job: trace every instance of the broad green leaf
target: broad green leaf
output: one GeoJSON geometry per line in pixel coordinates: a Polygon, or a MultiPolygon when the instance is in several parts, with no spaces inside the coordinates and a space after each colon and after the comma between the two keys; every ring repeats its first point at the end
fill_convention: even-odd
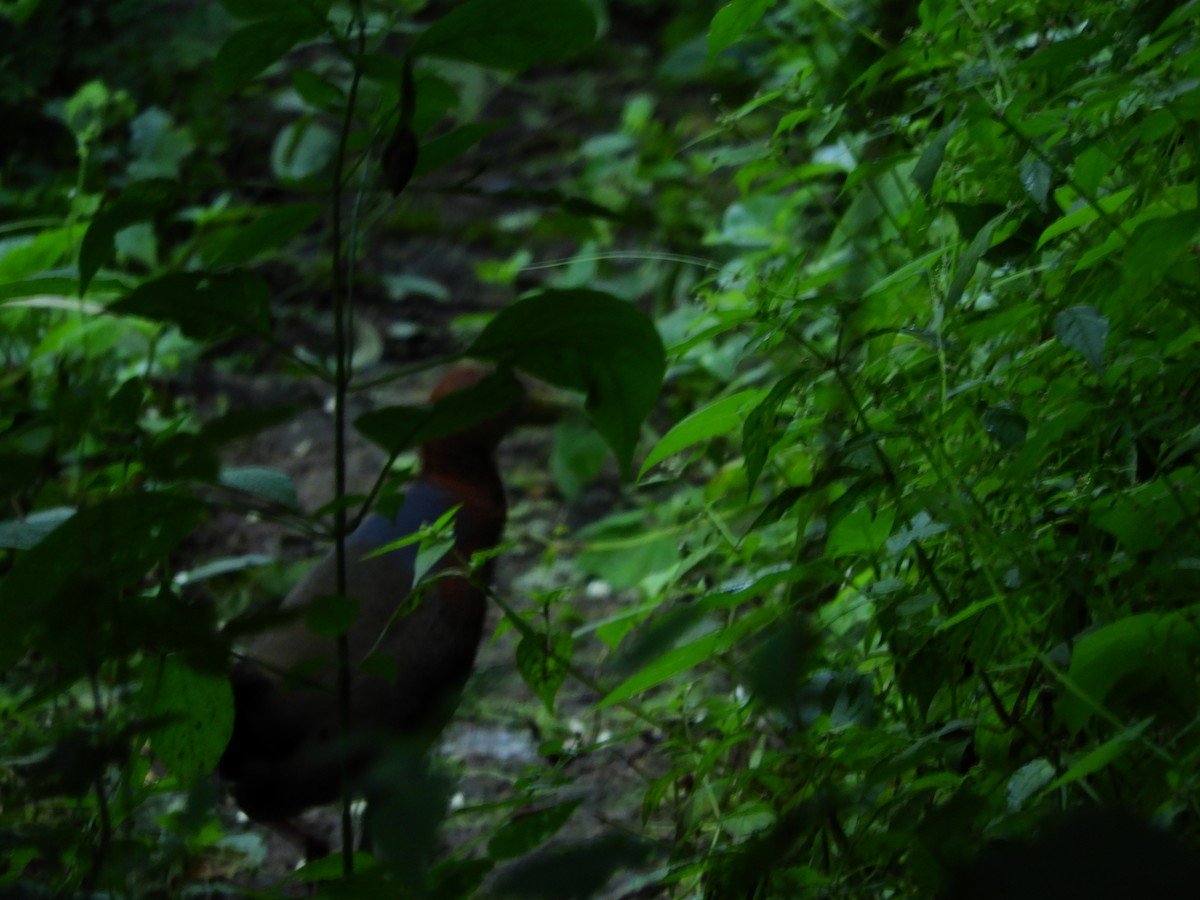
{"type": "Polygon", "coordinates": [[[350,597],[334,595],[322,595],[313,599],[306,609],[305,625],[309,631],[322,637],[335,638],[345,634],[359,617],[360,605],[356,599],[350,597]]]}
{"type": "Polygon", "coordinates": [[[1083,227],[1095,221],[1102,214],[1112,214],[1133,196],[1137,188],[1129,187],[1100,198],[1095,206],[1089,203],[1081,206],[1057,220],[1045,229],[1040,236],[1036,245],[1038,249],[1057,236],[1083,227]]]}
{"type": "Polygon", "coordinates": [[[765,12],[774,5],[775,0],[731,0],[717,11],[711,22],[708,34],[708,59],[712,60],[760,21],[765,12]]]}
{"type": "Polygon", "coordinates": [[[1048,793],[1101,770],[1120,757],[1130,749],[1130,745],[1139,740],[1148,727],[1154,722],[1154,717],[1148,717],[1124,730],[1119,734],[1087,753],[1070,767],[1063,775],[1047,787],[1048,793]]]}
{"type": "Polygon", "coordinates": [[[520,4],[505,0],[468,0],[449,11],[422,33],[412,45],[412,54],[440,56],[511,71],[521,71],[535,65],[567,59],[590,45],[595,40],[597,24],[590,7],[582,0],[521,0],[520,4]]]}
{"type": "Polygon", "coordinates": [[[1158,479],[1121,493],[1114,493],[1098,499],[1091,507],[1089,518],[1093,524],[1116,537],[1128,553],[1134,556],[1159,549],[1170,539],[1175,529],[1187,516],[1178,499],[1180,491],[1185,493],[1195,490],[1195,471],[1190,468],[1178,469],[1169,476],[1169,481],[1158,479]]]}
{"type": "Polygon", "coordinates": [[[160,179],[152,179],[134,182],[121,195],[101,209],[88,227],[80,251],[79,270],[79,293],[82,297],[87,291],[90,281],[114,254],[116,233],[131,225],[151,218],[163,210],[174,210],[178,206],[180,190],[176,182],[160,179]]]}
{"type": "Polygon", "coordinates": [[[396,454],[440,439],[472,427],[517,406],[523,391],[510,373],[499,371],[468,387],[449,393],[432,404],[424,406],[395,406],[373,411],[360,416],[354,423],[359,433],[391,454],[396,454]]]}
{"type": "Polygon", "coordinates": [[[504,123],[497,121],[475,122],[464,125],[421,144],[419,158],[413,173],[413,178],[435,170],[451,162],[479,143],[504,123]]]}
{"type": "Polygon", "coordinates": [[[1047,200],[1054,173],[1050,166],[1040,157],[1030,154],[1020,164],[1020,176],[1022,185],[1035,204],[1045,213],[1048,209],[1047,200]]]}
{"type": "Polygon", "coordinates": [[[1055,317],[1054,326],[1056,336],[1064,345],[1081,353],[1097,372],[1102,374],[1105,368],[1104,353],[1109,327],[1107,319],[1103,317],[1095,307],[1084,305],[1064,309],[1055,317]]]}
{"type": "Polygon", "coordinates": [[[227,96],[234,93],[270,66],[285,56],[297,43],[313,38],[322,33],[324,24],[316,19],[286,17],[254,22],[233,33],[219,49],[213,62],[213,80],[218,93],[227,96]]]}
{"type": "Polygon", "coordinates": [[[1078,641],[1073,648],[1068,674],[1071,685],[1086,696],[1086,700],[1072,690],[1065,690],[1058,703],[1059,714],[1073,735],[1083,728],[1094,713],[1094,704],[1102,704],[1112,688],[1132,673],[1152,666],[1152,655],[1156,648],[1157,640],[1169,618],[1156,613],[1144,613],[1126,617],[1090,633],[1078,641]]]}
{"type": "Polygon", "coordinates": [[[568,843],[560,841],[551,842],[505,866],[489,886],[488,896],[523,898],[584,898],[604,896],[605,888],[617,873],[641,870],[655,853],[654,845],[618,830],[611,830],[595,838],[568,843]]]}
{"type": "MultiPolygon", "coordinates": [[[[97,631],[94,605],[103,597],[111,598],[132,587],[190,533],[200,519],[203,507],[197,500],[166,493],[141,493],[107,498],[76,511],[31,548],[18,554],[0,586],[0,667],[10,666],[34,641],[48,658],[68,657],[78,664],[83,647],[91,645],[97,653],[106,652],[99,639],[108,639],[108,631],[97,631]]],[[[136,645],[136,634],[125,635],[125,653],[136,645]]],[[[116,626],[115,620],[102,622],[104,630],[116,626]]]]}
{"type": "Polygon", "coordinates": [[[673,426],[659,441],[647,456],[638,474],[639,480],[650,469],[663,460],[695,444],[711,441],[715,437],[731,434],[744,425],[746,412],[761,401],[765,392],[759,389],[750,389],[738,392],[710,403],[694,411],[673,426]]]}
{"type": "Polygon", "coordinates": [[[269,293],[266,283],[258,276],[245,270],[219,274],[191,273],[170,273],[141,285],[127,296],[110,305],[110,311],[177,325],[184,334],[197,340],[212,341],[236,335],[259,335],[267,332],[269,316],[269,293]]]}
{"type": "Polygon", "coordinates": [[[874,517],[866,506],[860,506],[832,525],[826,542],[826,557],[833,558],[841,555],[873,554],[884,546],[890,534],[896,510],[892,507],[884,508],[874,517]]]}
{"type": "Polygon", "coordinates": [[[273,502],[288,508],[297,509],[299,505],[296,487],[292,477],[285,472],[263,467],[239,467],[221,470],[219,478],[220,483],[231,488],[264,497],[273,502]]]}
{"type": "Polygon", "coordinates": [[[488,843],[488,855],[495,860],[512,859],[526,854],[538,848],[561,829],[581,803],[581,798],[530,812],[521,811],[494,833],[488,843]]]}
{"type": "Polygon", "coordinates": [[[956,270],[947,291],[946,302],[949,307],[957,305],[979,262],[991,246],[993,233],[1007,217],[1007,212],[1002,212],[991,219],[982,227],[959,258],[956,270]]]}
{"type": "Polygon", "coordinates": [[[566,631],[549,634],[524,635],[517,647],[516,660],[519,672],[527,685],[542,701],[548,713],[554,715],[555,699],[567,676],[567,666],[572,659],[573,645],[571,637],[566,631]]]}
{"type": "Polygon", "coordinates": [[[1162,280],[1195,240],[1200,229],[1200,210],[1189,211],[1143,223],[1134,233],[1125,252],[1122,264],[1125,285],[1134,287],[1141,297],[1162,280]]]}
{"type": "Polygon", "coordinates": [[[742,439],[747,477],[747,496],[751,495],[763,468],[767,462],[771,446],[778,438],[777,420],[784,403],[791,398],[799,383],[808,373],[796,371],[784,376],[775,383],[769,393],[744,419],[742,439]]]}
{"type": "Polygon", "coordinates": [[[1038,758],[1024,765],[1010,776],[1005,789],[1006,805],[1010,812],[1015,812],[1021,809],[1029,798],[1035,795],[1054,778],[1055,772],[1054,766],[1045,758],[1038,758]]]}
{"type": "Polygon", "coordinates": [[[185,663],[176,653],[150,664],[143,685],[143,703],[150,719],[163,721],[150,731],[151,745],[155,754],[183,785],[190,785],[212,773],[221,757],[233,731],[233,696],[228,678],[224,675],[198,671],[185,663]]]}
{"type": "Polygon", "coordinates": [[[598,291],[579,290],[546,290],[513,304],[497,315],[467,351],[468,356],[495,361],[499,365],[516,367],[559,387],[586,393],[586,413],[613,450],[625,476],[629,474],[641,425],[657,400],[667,365],[662,341],[650,320],[634,305],[598,291]]]}
{"type": "Polygon", "coordinates": [[[336,134],[329,128],[306,116],[288,124],[277,135],[271,150],[271,168],[274,175],[284,182],[301,182],[326,172],[332,164],[336,152],[337,140],[336,134]]]}
{"type": "Polygon", "coordinates": [[[8,549],[27,550],[39,543],[44,537],[76,513],[74,507],[56,507],[32,513],[20,520],[8,520],[0,521],[0,548],[8,549]]]}
{"type": "Polygon", "coordinates": [[[1015,410],[1002,407],[991,407],[984,413],[983,422],[986,431],[1003,449],[1013,449],[1021,446],[1025,441],[1029,426],[1028,420],[1015,410]]]}
{"type": "Polygon", "coordinates": [[[286,205],[271,209],[249,224],[225,229],[212,235],[207,241],[204,256],[208,265],[215,268],[240,266],[265,252],[282,246],[311,227],[324,209],[318,204],[301,203],[286,205]]]}
{"type": "Polygon", "coordinates": [[[958,127],[959,122],[955,121],[941,129],[923,150],[919,159],[910,176],[912,181],[926,198],[930,196],[934,182],[943,162],[947,145],[958,127]]]}

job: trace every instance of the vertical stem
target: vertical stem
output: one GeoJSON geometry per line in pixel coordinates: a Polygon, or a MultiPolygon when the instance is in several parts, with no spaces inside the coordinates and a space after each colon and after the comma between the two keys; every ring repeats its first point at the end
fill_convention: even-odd
{"type": "MultiPolygon", "coordinates": [[[[347,519],[344,501],[346,494],[346,398],[352,371],[349,349],[349,318],[351,314],[343,256],[342,214],[341,209],[347,142],[352,127],[353,115],[361,77],[360,58],[364,50],[365,34],[361,4],[356,4],[354,22],[358,29],[358,58],[353,59],[353,73],[345,110],[333,171],[331,223],[332,237],[332,297],[334,312],[335,372],[334,436],[334,512],[336,593],[343,598],[347,590],[345,538],[347,519]]],[[[341,819],[343,873],[348,876],[353,872],[354,837],[346,750],[351,723],[351,675],[347,634],[337,637],[337,691],[339,711],[339,730],[343,740],[340,762],[341,768],[342,802],[341,819]]]]}

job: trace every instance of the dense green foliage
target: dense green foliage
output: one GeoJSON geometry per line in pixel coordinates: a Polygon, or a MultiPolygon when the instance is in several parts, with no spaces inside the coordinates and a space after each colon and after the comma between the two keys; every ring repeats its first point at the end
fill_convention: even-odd
{"type": "MultiPolygon", "coordinates": [[[[0,169],[0,424],[0,547],[0,791],[0,882],[119,896],[178,890],[202,878],[200,861],[236,853],[207,778],[229,733],[226,660],[257,558],[185,553],[193,529],[225,507],[301,522],[291,481],[281,472],[230,466],[225,453],[239,440],[296,414],[290,405],[244,409],[185,386],[265,364],[328,385],[342,409],[357,366],[368,379],[395,375],[367,352],[353,305],[372,291],[438,303],[444,288],[417,277],[383,278],[381,246],[432,231],[474,246],[479,284],[544,288],[480,317],[442,314],[433,350],[403,358],[409,374],[446,347],[512,365],[584,395],[589,423],[561,425],[553,463],[562,493],[574,498],[602,467],[599,435],[634,481],[620,509],[544,546],[540,563],[562,577],[532,599],[497,595],[519,640],[513,662],[551,718],[568,683],[593,692],[585,729],[547,725],[542,767],[517,780],[484,839],[433,864],[383,850],[383,869],[360,863],[357,879],[403,877],[413,892],[469,897],[486,876],[497,896],[587,895],[617,868],[635,870],[648,896],[933,896],[989,838],[1032,836],[1064,810],[1118,804],[1194,843],[1200,835],[1198,776],[1200,336],[1200,25],[1199,3],[891,2],[734,1],[729,3],[469,0],[463,3],[186,2],[186,30],[130,1],[78,5],[28,0],[4,6],[0,109],[23,129],[0,169]],[[645,755],[637,830],[553,843],[576,810],[579,765],[613,752],[645,755]],[[505,212],[464,224],[439,209],[483,195],[505,212]],[[555,105],[590,109],[583,138],[555,131],[555,105]],[[619,42],[635,22],[661,50],[652,66],[619,42]],[[478,147],[516,146],[493,182],[478,147]],[[487,101],[512,104],[521,97],[513,123],[493,119],[487,101]],[[598,617],[590,598],[608,590],[617,600],[598,617]],[[666,369],[659,410],[644,423],[666,369]],[[521,149],[549,141],[550,159],[521,149]]],[[[398,410],[363,418],[363,434],[395,455],[421,440],[429,411],[398,410]]],[[[363,496],[322,509],[325,533],[345,527],[363,496]]],[[[341,861],[309,870],[336,879],[341,861]]]]}

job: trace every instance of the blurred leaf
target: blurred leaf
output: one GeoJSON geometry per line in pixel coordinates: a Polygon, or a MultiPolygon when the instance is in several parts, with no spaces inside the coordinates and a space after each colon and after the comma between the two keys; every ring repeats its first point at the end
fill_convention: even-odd
{"type": "Polygon", "coordinates": [[[565,60],[589,46],[595,39],[597,24],[589,5],[579,0],[523,0],[518,5],[505,0],[467,0],[441,17],[422,33],[412,45],[412,54],[440,56],[512,71],[520,71],[538,64],[565,60]]]}
{"type": "Polygon", "coordinates": [[[1008,212],[1001,212],[981,227],[968,246],[959,257],[956,270],[947,291],[946,302],[948,306],[954,306],[958,304],[979,263],[991,246],[992,236],[994,232],[1008,216],[1008,212]]]}
{"type": "Polygon", "coordinates": [[[1073,735],[1078,733],[1095,713],[1094,704],[1102,704],[1109,693],[1121,680],[1152,665],[1151,654],[1158,645],[1158,637],[1169,618],[1156,613],[1143,613],[1121,619],[1090,633],[1079,640],[1073,648],[1068,673],[1071,683],[1083,696],[1070,689],[1064,692],[1058,701],[1058,713],[1073,735]]]}
{"type": "Polygon", "coordinates": [[[334,595],[324,595],[314,598],[307,608],[305,623],[308,630],[321,637],[336,638],[345,635],[359,617],[360,605],[354,598],[334,595]]]}
{"type": "Polygon", "coordinates": [[[498,121],[470,123],[451,130],[422,144],[420,148],[420,156],[415,166],[414,177],[421,176],[444,166],[456,159],[473,147],[504,124],[498,121]]]}
{"type": "Polygon", "coordinates": [[[0,548],[8,549],[27,550],[39,543],[44,537],[76,513],[74,507],[56,507],[51,509],[38,511],[30,514],[22,520],[8,520],[0,521],[0,548]]]}
{"type": "Polygon", "coordinates": [[[870,510],[863,505],[854,509],[831,526],[826,545],[826,556],[832,558],[845,555],[874,554],[884,546],[890,534],[896,510],[891,507],[880,510],[878,514],[873,516],[870,510]]]}
{"type": "Polygon", "coordinates": [[[278,248],[308,230],[323,211],[323,207],[317,204],[298,203],[281,206],[269,210],[248,225],[223,229],[210,237],[206,246],[205,257],[209,267],[223,268],[243,265],[266,251],[278,248]]]}
{"type": "MultiPolygon", "coordinates": [[[[29,642],[60,628],[69,647],[76,636],[95,643],[95,604],[103,592],[119,592],[134,585],[196,527],[202,512],[202,505],[194,499],[163,493],[141,493],[107,498],[77,511],[30,549],[20,553],[0,585],[0,617],[6,624],[0,632],[0,666],[8,667],[25,651],[29,642]]],[[[43,641],[43,651],[52,652],[50,641],[43,641]]]]}
{"type": "Polygon", "coordinates": [[[716,437],[733,433],[746,423],[746,411],[762,401],[765,392],[759,389],[750,389],[735,393],[702,406],[674,425],[659,441],[647,456],[638,475],[640,480],[649,469],[670,456],[696,444],[709,441],[716,437]]]}
{"type": "Polygon", "coordinates": [[[580,498],[585,488],[601,473],[608,454],[608,446],[596,430],[579,415],[568,415],[561,419],[555,430],[550,462],[550,469],[559,490],[570,503],[580,498]]]}
{"type": "Polygon", "coordinates": [[[568,666],[572,657],[573,646],[571,636],[563,631],[550,634],[525,635],[517,646],[516,661],[521,677],[529,687],[542,701],[547,711],[553,716],[556,696],[566,678],[568,666]]]}
{"type": "Polygon", "coordinates": [[[1125,729],[1109,740],[1089,751],[1073,764],[1065,773],[1046,788],[1047,792],[1053,791],[1104,769],[1131,749],[1130,745],[1139,741],[1144,733],[1154,721],[1154,717],[1149,717],[1125,729]]]}
{"type": "Polygon", "coordinates": [[[1021,446],[1025,441],[1029,425],[1024,416],[1014,410],[1001,407],[992,407],[985,412],[983,420],[984,427],[988,434],[1004,449],[1011,449],[1021,446]]]}
{"type": "Polygon", "coordinates": [[[235,335],[260,335],[267,332],[269,321],[269,294],[267,285],[260,277],[245,271],[235,271],[224,274],[171,273],[145,283],[123,298],[110,305],[110,311],[177,325],[185,335],[203,341],[215,341],[235,335]]]}
{"type": "Polygon", "coordinates": [[[135,223],[152,218],[160,212],[178,208],[180,189],[175,182],[163,179],[149,179],[132,183],[115,199],[103,207],[89,225],[81,246],[79,262],[79,295],[84,296],[93,277],[111,258],[115,250],[114,240],[117,233],[135,223]]]}
{"type": "Polygon", "coordinates": [[[931,194],[934,182],[943,162],[947,145],[957,129],[959,123],[955,121],[940,130],[926,146],[916,164],[910,177],[921,192],[927,199],[931,194]]]}
{"type": "Polygon", "coordinates": [[[536,850],[561,829],[581,803],[581,798],[567,802],[527,812],[520,812],[496,831],[489,840],[487,850],[490,857],[495,860],[513,859],[536,850]]]}
{"type": "Polygon", "coordinates": [[[264,497],[271,501],[292,509],[299,509],[299,503],[294,481],[287,473],[277,470],[260,467],[241,467],[221,470],[219,478],[220,483],[231,488],[264,497]]]}
{"type": "Polygon", "coordinates": [[[732,0],[719,9],[713,17],[709,29],[707,41],[709,61],[713,60],[725,49],[733,44],[744,34],[756,25],[768,9],[774,5],[775,0],[732,0]]]}
{"type": "MultiPolygon", "coordinates": [[[[318,36],[324,31],[324,22],[314,19],[285,16],[251,23],[230,35],[218,50],[212,65],[212,75],[215,87],[220,94],[227,96],[231,95],[284,56],[298,43],[318,36]]],[[[304,3],[295,3],[294,7],[303,7],[304,3]]]]}
{"type": "Polygon", "coordinates": [[[534,900],[581,900],[597,896],[612,876],[622,869],[631,869],[644,864],[653,855],[652,847],[637,838],[619,833],[609,833],[587,841],[544,847],[508,867],[496,878],[491,894],[497,898],[518,897],[534,900]]]}
{"type": "Polygon", "coordinates": [[[580,290],[546,290],[507,307],[491,321],[467,352],[471,356],[518,368],[565,389],[586,392],[586,412],[613,449],[624,475],[628,476],[641,424],[656,402],[666,368],[665,349],[653,323],[633,305],[598,291],[580,290]]]}
{"type": "Polygon", "coordinates": [[[355,428],[365,437],[391,454],[431,443],[480,424],[516,406],[522,397],[522,389],[509,372],[501,370],[466,388],[447,394],[431,405],[419,407],[394,406],[364,414],[355,420],[355,428]]]}

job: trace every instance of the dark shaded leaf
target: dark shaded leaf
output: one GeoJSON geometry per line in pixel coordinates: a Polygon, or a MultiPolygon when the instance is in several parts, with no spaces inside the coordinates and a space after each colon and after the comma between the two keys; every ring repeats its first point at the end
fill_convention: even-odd
{"type": "Polygon", "coordinates": [[[598,291],[581,290],[548,290],[517,302],[497,315],[469,349],[468,355],[521,369],[556,386],[587,393],[586,410],[594,425],[614,450],[624,475],[628,476],[641,424],[656,402],[666,368],[665,348],[651,321],[632,304],[598,291]]]}
{"type": "Polygon", "coordinates": [[[419,36],[412,48],[413,54],[441,56],[512,71],[520,71],[538,64],[563,60],[588,47],[595,40],[597,24],[589,5],[581,0],[523,0],[519,4],[506,0],[468,0],[450,11],[419,36]]]}

